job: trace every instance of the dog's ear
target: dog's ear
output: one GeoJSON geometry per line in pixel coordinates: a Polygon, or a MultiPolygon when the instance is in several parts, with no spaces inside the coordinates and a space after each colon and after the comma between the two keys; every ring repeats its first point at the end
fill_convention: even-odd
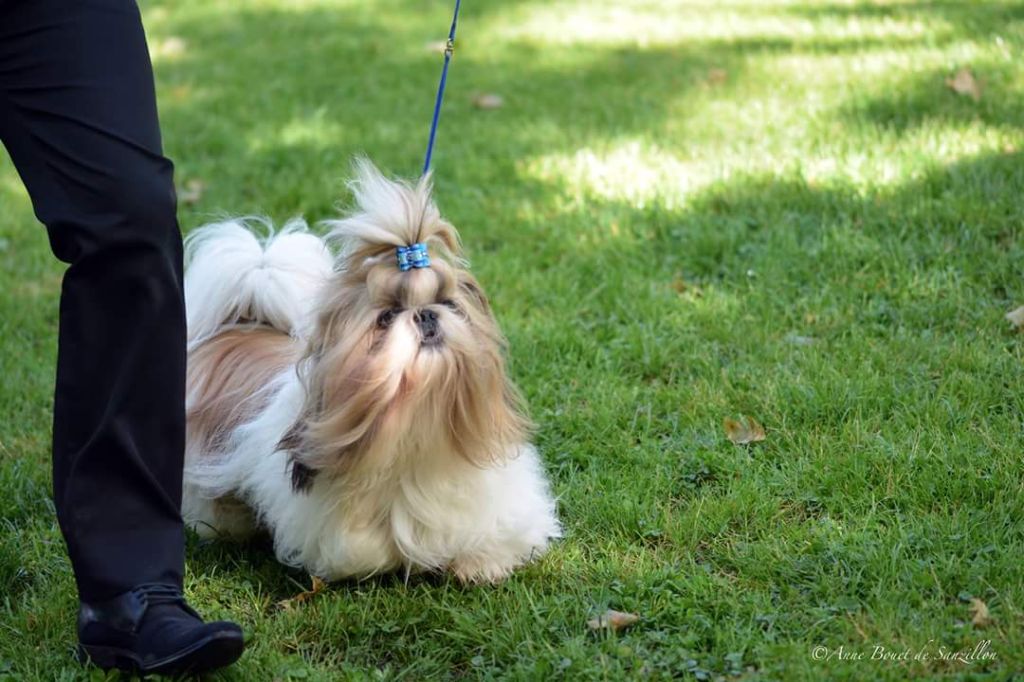
{"type": "Polygon", "coordinates": [[[303,421],[300,419],[295,422],[278,442],[276,449],[289,453],[291,485],[294,491],[298,493],[304,493],[309,491],[317,474],[316,470],[301,462],[296,454],[301,451],[304,441],[304,430],[303,421]]]}
{"type": "Polygon", "coordinates": [[[470,277],[461,277],[459,283],[460,290],[469,298],[478,302],[481,309],[489,314],[491,311],[488,299],[476,281],[470,277]]]}
{"type": "Polygon", "coordinates": [[[318,471],[310,468],[293,457],[291,458],[291,483],[293,491],[300,493],[307,493],[312,486],[318,471]]]}
{"type": "Polygon", "coordinates": [[[276,449],[293,452],[299,448],[303,441],[303,429],[302,420],[297,420],[285,433],[276,445],[276,449]]]}

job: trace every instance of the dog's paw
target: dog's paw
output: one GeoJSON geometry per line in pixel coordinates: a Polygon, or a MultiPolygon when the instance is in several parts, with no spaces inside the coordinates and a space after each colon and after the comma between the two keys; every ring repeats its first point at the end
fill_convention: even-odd
{"type": "Polygon", "coordinates": [[[449,567],[462,584],[497,584],[508,578],[515,566],[497,562],[486,557],[476,556],[466,556],[455,559],[449,567]]]}

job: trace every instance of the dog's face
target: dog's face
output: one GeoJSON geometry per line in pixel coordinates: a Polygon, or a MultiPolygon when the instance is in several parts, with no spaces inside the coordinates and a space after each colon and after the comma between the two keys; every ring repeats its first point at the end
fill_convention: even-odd
{"type": "MultiPolygon", "coordinates": [[[[309,394],[305,412],[290,438],[297,439],[291,449],[300,469],[345,471],[364,466],[380,468],[395,464],[395,457],[433,457],[449,454],[480,464],[504,457],[512,447],[525,441],[529,426],[516,391],[506,377],[503,358],[504,342],[486,298],[473,276],[462,265],[457,236],[452,226],[442,220],[431,205],[419,206],[420,225],[411,238],[429,245],[431,266],[400,271],[394,245],[365,239],[349,250],[343,266],[320,305],[320,316],[304,368],[309,394]]],[[[369,234],[364,223],[356,234],[369,234]]],[[[412,203],[416,194],[401,195],[412,203]]]]}
{"type": "Polygon", "coordinates": [[[480,371],[492,373],[500,368],[492,361],[501,357],[501,338],[486,301],[479,287],[469,274],[435,258],[432,267],[402,272],[388,263],[386,255],[381,262],[370,265],[357,304],[362,332],[368,341],[367,360],[389,364],[394,372],[401,371],[410,391],[419,386],[426,390],[458,379],[458,375],[480,371]]]}

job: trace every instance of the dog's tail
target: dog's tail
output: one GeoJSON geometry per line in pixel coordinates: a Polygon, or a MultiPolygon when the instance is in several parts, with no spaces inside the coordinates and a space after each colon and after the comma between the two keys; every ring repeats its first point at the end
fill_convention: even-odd
{"type": "Polygon", "coordinates": [[[222,326],[242,322],[261,323],[301,338],[311,323],[311,310],[320,289],[333,271],[333,258],[324,241],[309,231],[303,220],[292,220],[276,233],[267,221],[259,219],[233,219],[201,227],[189,234],[185,241],[185,292],[189,343],[191,347],[215,334],[222,326]]]}

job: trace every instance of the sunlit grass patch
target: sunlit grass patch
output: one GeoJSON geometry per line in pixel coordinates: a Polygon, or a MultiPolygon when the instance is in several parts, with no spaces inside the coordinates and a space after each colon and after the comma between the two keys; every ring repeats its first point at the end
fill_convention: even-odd
{"type": "MultiPolygon", "coordinates": [[[[706,167],[695,162],[687,163],[657,148],[648,148],[638,140],[618,145],[608,150],[581,149],[572,154],[548,155],[530,161],[522,171],[528,177],[551,184],[562,184],[565,190],[584,201],[591,197],[612,201],[623,201],[631,206],[640,207],[656,198],[662,199],[668,209],[676,207],[688,190],[699,185],[706,167]]],[[[612,237],[616,236],[616,229],[612,226],[609,230],[612,237]]]]}
{"type": "Polygon", "coordinates": [[[678,0],[655,2],[648,0],[631,0],[610,5],[565,0],[558,2],[513,4],[493,17],[491,30],[502,38],[530,44],[545,45],[663,46],[698,41],[735,41],[739,44],[769,46],[777,42],[791,42],[795,48],[805,43],[826,45],[829,41],[855,44],[862,41],[899,42],[930,37],[943,37],[950,33],[950,26],[942,20],[925,21],[915,16],[884,16],[810,17],[784,11],[795,3],[763,2],[728,3],[720,7],[714,3],[695,3],[678,0]]]}
{"type": "Polygon", "coordinates": [[[320,107],[309,115],[295,118],[279,126],[269,126],[254,129],[250,137],[249,146],[255,153],[270,147],[321,149],[337,145],[343,141],[345,133],[344,125],[333,118],[329,112],[320,107]]]}

